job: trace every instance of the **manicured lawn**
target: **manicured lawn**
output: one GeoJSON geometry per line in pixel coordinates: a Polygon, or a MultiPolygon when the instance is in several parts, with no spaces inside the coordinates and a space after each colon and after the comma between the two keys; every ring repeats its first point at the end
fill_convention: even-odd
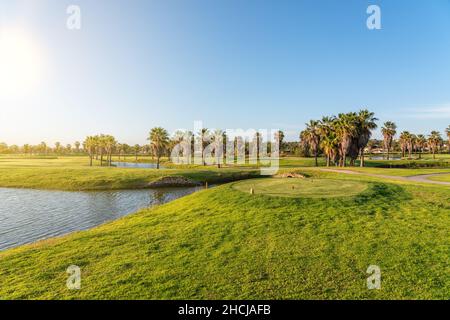
{"type": "Polygon", "coordinates": [[[431,180],[439,181],[450,182],[450,172],[448,175],[446,174],[441,175],[428,178],[431,180]]]}
{"type": "Polygon", "coordinates": [[[96,299],[218,299],[223,298],[246,299],[439,299],[450,299],[449,254],[448,240],[450,236],[450,188],[435,186],[419,186],[369,181],[358,175],[353,181],[367,185],[367,189],[354,196],[331,198],[276,197],[242,192],[234,188],[241,183],[233,183],[202,191],[167,204],[143,211],[93,229],[0,253],[0,298],[5,299],[77,299],[81,298],[96,299]],[[382,273],[382,290],[368,290],[366,286],[368,265],[379,265],[382,273]],[[66,289],[67,269],[70,265],[80,266],[82,273],[82,290],[66,289]]]}
{"type": "MultiPolygon", "coordinates": [[[[450,238],[450,187],[419,184],[376,177],[318,171],[310,158],[281,158],[282,172],[299,172],[310,178],[304,179],[261,178],[235,182],[199,192],[167,204],[142,211],[90,230],[0,252],[0,299],[6,299],[110,299],[355,299],[450,299],[450,256],[448,242],[450,238]],[[366,286],[367,266],[377,264],[382,270],[382,290],[368,290],[366,286]],[[66,289],[67,269],[71,265],[78,265],[82,271],[82,289],[74,291],[66,289]]],[[[181,175],[198,181],[214,183],[258,177],[259,171],[249,166],[226,168],[196,166],[189,168],[160,170],[89,167],[87,157],[41,157],[34,159],[0,156],[0,187],[21,187],[70,190],[140,188],[164,175],[181,175]]],[[[450,171],[450,169],[392,169],[348,167],[344,169],[390,176],[407,176],[450,171]]],[[[432,178],[450,182],[450,174],[432,178]]]]}
{"type": "Polygon", "coordinates": [[[339,170],[347,170],[371,174],[376,174],[390,176],[403,176],[403,177],[427,174],[440,173],[446,172],[450,173],[450,168],[443,168],[439,169],[431,168],[409,169],[399,169],[377,168],[367,167],[363,168],[357,167],[349,167],[341,168],[331,167],[328,169],[339,170]]]}
{"type": "Polygon", "coordinates": [[[260,194],[281,197],[319,198],[339,197],[356,195],[367,189],[367,184],[359,181],[349,181],[329,179],[308,179],[292,178],[288,179],[272,178],[266,179],[252,179],[233,184],[233,188],[248,193],[250,193],[251,188],[255,194],[260,194]]]}
{"type": "Polygon", "coordinates": [[[257,176],[260,170],[249,168],[224,168],[218,169],[212,166],[205,167],[201,166],[191,169],[142,169],[107,167],[94,166],[89,168],[88,157],[67,157],[35,159],[0,157],[0,187],[34,188],[43,189],[70,190],[100,190],[145,188],[151,182],[164,176],[183,176],[199,182],[218,183],[238,180],[257,176]]]}

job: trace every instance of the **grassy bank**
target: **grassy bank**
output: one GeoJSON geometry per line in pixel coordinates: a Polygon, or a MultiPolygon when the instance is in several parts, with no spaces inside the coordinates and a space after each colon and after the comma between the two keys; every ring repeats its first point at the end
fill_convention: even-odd
{"type": "MultiPolygon", "coordinates": [[[[223,168],[219,169],[214,166],[200,166],[178,167],[174,166],[170,169],[144,169],[103,167],[99,166],[99,161],[95,162],[93,167],[88,166],[88,158],[83,156],[61,157],[43,157],[33,158],[14,156],[0,156],[0,187],[32,188],[62,190],[100,190],[145,188],[151,182],[165,176],[183,176],[199,182],[218,183],[227,182],[255,177],[259,174],[259,170],[249,165],[223,168]]],[[[450,172],[450,168],[444,169],[392,169],[348,167],[344,169],[363,172],[397,176],[403,176],[443,172],[450,172]]],[[[282,171],[302,169],[306,172],[313,170],[314,159],[290,157],[279,160],[282,171]]]]}
{"type": "Polygon", "coordinates": [[[358,176],[354,181],[367,185],[366,189],[357,195],[337,198],[296,198],[253,195],[236,189],[238,182],[203,191],[165,205],[142,211],[94,229],[0,253],[0,298],[5,299],[53,298],[126,299],[177,299],[201,298],[208,299],[233,298],[245,299],[286,298],[313,299],[350,298],[449,299],[450,286],[448,242],[449,236],[449,188],[367,181],[358,176]],[[73,291],[66,288],[66,268],[74,263],[82,269],[82,289],[73,291]],[[373,264],[380,266],[382,273],[382,290],[370,290],[366,289],[367,267],[373,264]]]}
{"type": "Polygon", "coordinates": [[[431,177],[429,179],[437,181],[450,182],[450,172],[447,176],[446,174],[443,175],[431,177]]]}
{"type": "Polygon", "coordinates": [[[35,159],[0,157],[0,187],[30,188],[64,190],[100,190],[145,188],[151,182],[165,176],[182,176],[200,182],[217,183],[233,181],[257,176],[260,171],[250,168],[223,168],[219,170],[215,167],[198,167],[194,169],[135,169],[93,166],[89,168],[87,157],[79,157],[41,158],[35,159]]]}

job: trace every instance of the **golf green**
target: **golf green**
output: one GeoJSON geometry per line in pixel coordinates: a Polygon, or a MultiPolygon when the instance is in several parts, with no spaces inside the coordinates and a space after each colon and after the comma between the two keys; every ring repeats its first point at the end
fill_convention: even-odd
{"type": "Polygon", "coordinates": [[[364,182],[343,180],[323,179],[319,179],[285,178],[270,178],[264,179],[253,179],[235,183],[232,187],[243,192],[249,193],[260,194],[271,196],[284,197],[326,198],[334,197],[351,196],[358,194],[367,189],[368,185],[364,182]]]}

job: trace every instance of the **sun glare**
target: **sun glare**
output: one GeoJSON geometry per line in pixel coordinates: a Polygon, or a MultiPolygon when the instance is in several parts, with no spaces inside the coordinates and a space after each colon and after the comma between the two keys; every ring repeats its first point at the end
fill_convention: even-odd
{"type": "Polygon", "coordinates": [[[0,29],[0,97],[15,97],[28,94],[34,91],[41,80],[42,58],[39,50],[32,38],[25,33],[20,31],[0,29]]]}

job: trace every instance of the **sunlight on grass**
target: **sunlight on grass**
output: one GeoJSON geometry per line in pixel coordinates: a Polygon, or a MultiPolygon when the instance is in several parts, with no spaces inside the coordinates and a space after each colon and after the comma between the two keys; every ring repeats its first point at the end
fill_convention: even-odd
{"type": "Polygon", "coordinates": [[[252,188],[254,193],[271,196],[284,197],[324,198],[335,197],[352,196],[360,193],[367,189],[367,184],[362,182],[325,179],[311,179],[289,178],[285,179],[275,178],[270,178],[268,179],[255,179],[234,183],[232,188],[249,193],[252,188]]]}

